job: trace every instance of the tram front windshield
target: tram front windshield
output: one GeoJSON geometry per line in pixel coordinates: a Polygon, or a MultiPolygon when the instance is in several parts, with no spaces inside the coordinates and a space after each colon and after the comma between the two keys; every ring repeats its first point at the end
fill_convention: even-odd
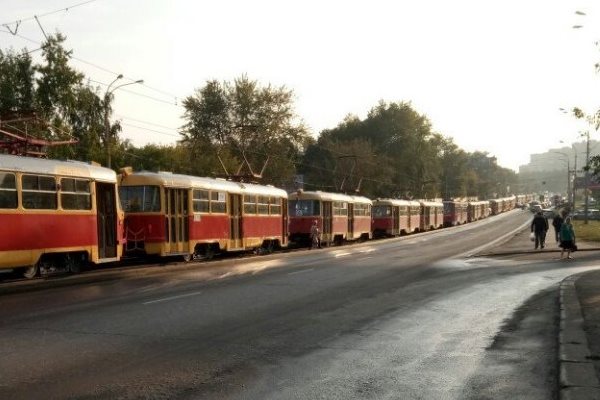
{"type": "Polygon", "coordinates": [[[289,212],[290,216],[302,217],[305,216],[320,216],[320,201],[316,200],[290,200],[289,203],[289,212]]]}
{"type": "Polygon", "coordinates": [[[125,212],[159,212],[161,208],[160,201],[160,190],[159,186],[121,186],[119,189],[119,195],[122,207],[125,212]]]}
{"type": "Polygon", "coordinates": [[[373,217],[379,218],[391,216],[392,212],[391,211],[391,206],[378,205],[372,207],[372,211],[373,217]]]}

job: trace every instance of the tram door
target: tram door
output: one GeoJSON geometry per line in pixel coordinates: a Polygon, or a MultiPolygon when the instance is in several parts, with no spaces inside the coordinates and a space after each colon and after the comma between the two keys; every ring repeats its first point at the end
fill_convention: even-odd
{"type": "Polygon", "coordinates": [[[97,220],[98,246],[98,259],[117,258],[117,214],[115,188],[114,184],[96,182],[96,198],[97,220]]]}
{"type": "Polygon", "coordinates": [[[322,239],[330,243],[333,239],[332,232],[332,201],[323,201],[322,204],[323,226],[322,229],[322,239]]]}
{"type": "Polygon", "coordinates": [[[189,213],[188,194],[187,189],[183,189],[165,188],[165,204],[166,228],[166,247],[165,251],[168,253],[182,253],[189,252],[189,224],[188,217],[189,213]]]}
{"type": "Polygon", "coordinates": [[[281,200],[282,208],[281,206],[282,217],[282,221],[283,225],[282,228],[282,245],[286,245],[288,240],[289,229],[288,222],[288,200],[283,198],[281,200]]]}
{"type": "Polygon", "coordinates": [[[232,249],[239,249],[243,247],[243,238],[242,221],[243,223],[242,214],[242,195],[236,194],[229,194],[230,214],[230,245],[232,249]]]}
{"type": "Polygon", "coordinates": [[[392,206],[392,216],[393,222],[392,235],[396,235],[400,233],[400,215],[399,217],[400,211],[399,213],[400,207],[398,206],[392,206]]]}
{"type": "Polygon", "coordinates": [[[349,240],[354,238],[354,212],[353,214],[354,204],[352,203],[347,203],[348,220],[347,239],[349,240]]]}

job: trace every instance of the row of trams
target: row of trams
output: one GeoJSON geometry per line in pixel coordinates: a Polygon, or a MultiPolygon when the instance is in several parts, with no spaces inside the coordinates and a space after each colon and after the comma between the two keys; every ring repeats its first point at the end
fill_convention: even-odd
{"type": "Polygon", "coordinates": [[[534,198],[530,195],[513,196],[485,201],[457,202],[410,201],[391,199],[371,200],[365,197],[315,191],[300,191],[289,194],[277,187],[161,172],[133,172],[125,170],[119,176],[112,170],[95,165],[72,161],[60,161],[0,155],[0,270],[20,271],[27,279],[52,270],[78,272],[85,265],[120,262],[125,258],[155,255],[161,257],[178,256],[187,261],[196,258],[208,258],[217,253],[255,250],[267,252],[297,243],[308,243],[312,223],[317,220],[323,244],[330,245],[385,236],[395,236],[463,224],[513,209],[517,203],[526,203],[534,198]]]}

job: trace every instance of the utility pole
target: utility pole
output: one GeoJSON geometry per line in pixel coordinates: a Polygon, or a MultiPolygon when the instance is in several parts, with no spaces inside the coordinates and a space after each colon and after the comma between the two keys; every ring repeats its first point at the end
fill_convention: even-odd
{"type": "Polygon", "coordinates": [[[585,181],[585,194],[584,217],[584,224],[588,224],[589,222],[588,216],[589,200],[589,160],[590,150],[589,135],[589,131],[586,131],[586,156],[585,173],[584,177],[585,181]]]}
{"type": "Polygon", "coordinates": [[[111,90],[112,85],[118,80],[123,78],[123,74],[119,74],[108,86],[105,93],[104,98],[104,114],[105,136],[105,141],[107,161],[107,167],[111,169],[111,138],[110,134],[109,111],[109,105],[111,96],[113,92],[122,87],[135,84],[143,84],[144,81],[142,79],[117,86],[111,90]]]}
{"type": "Polygon", "coordinates": [[[573,183],[571,196],[572,200],[571,205],[572,203],[573,210],[575,210],[575,197],[576,191],[577,171],[577,153],[575,149],[574,160],[573,179],[573,183]]]}

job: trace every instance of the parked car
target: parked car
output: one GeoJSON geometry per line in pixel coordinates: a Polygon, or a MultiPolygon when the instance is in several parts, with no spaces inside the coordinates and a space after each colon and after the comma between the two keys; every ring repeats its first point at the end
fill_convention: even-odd
{"type": "MultiPolygon", "coordinates": [[[[600,220],[600,210],[596,209],[588,209],[588,220],[600,220]]],[[[585,210],[576,210],[571,216],[573,220],[584,220],[585,218],[585,210]]]]}

